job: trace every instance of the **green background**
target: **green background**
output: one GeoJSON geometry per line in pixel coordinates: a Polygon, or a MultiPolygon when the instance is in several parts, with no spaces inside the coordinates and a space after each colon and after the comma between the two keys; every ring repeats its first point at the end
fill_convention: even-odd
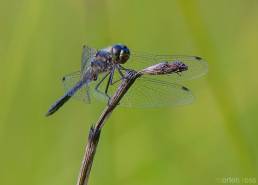
{"type": "Polygon", "coordinates": [[[46,118],[44,115],[48,108],[63,92],[60,79],[63,75],[80,69],[81,46],[85,44],[99,48],[116,43],[124,43],[134,50],[155,53],[198,55],[206,59],[209,64],[209,73],[204,77],[184,84],[194,92],[196,98],[194,103],[186,106],[158,109],[134,109],[118,108],[109,119],[102,133],[90,180],[91,185],[103,184],[118,185],[172,185],[198,185],[229,184],[230,178],[240,179],[240,184],[253,184],[257,183],[258,151],[257,141],[258,137],[258,58],[258,0],[220,0],[216,1],[198,0],[161,0],[157,1],[141,0],[120,1],[116,0],[85,0],[19,0],[7,1],[0,0],[0,128],[0,185],[70,185],[75,184],[83,155],[89,128],[97,119],[105,104],[97,102],[90,106],[78,101],[70,101],[54,116],[46,118]]]}

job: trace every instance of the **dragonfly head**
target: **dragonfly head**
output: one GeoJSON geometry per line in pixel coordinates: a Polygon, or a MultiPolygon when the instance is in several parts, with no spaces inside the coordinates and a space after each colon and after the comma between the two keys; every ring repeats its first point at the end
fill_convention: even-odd
{"type": "Polygon", "coordinates": [[[115,44],[117,45],[112,46],[111,51],[113,62],[119,64],[123,64],[129,59],[130,55],[130,51],[128,47],[124,45],[120,44],[115,44]]]}

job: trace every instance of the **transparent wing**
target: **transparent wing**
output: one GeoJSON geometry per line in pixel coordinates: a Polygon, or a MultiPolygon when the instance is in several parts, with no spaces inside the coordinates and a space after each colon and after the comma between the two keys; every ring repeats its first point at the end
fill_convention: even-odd
{"type": "MultiPolygon", "coordinates": [[[[193,100],[193,96],[190,90],[183,86],[176,84],[160,80],[156,78],[146,77],[142,77],[136,80],[136,81],[124,96],[119,105],[126,107],[152,108],[157,107],[162,107],[180,105],[191,103],[193,100]]],[[[120,82],[110,86],[108,92],[109,96],[112,96],[119,86],[120,82]]],[[[108,97],[103,94],[99,93],[94,93],[96,98],[102,101],[108,101],[108,97]]]]}
{"type": "MultiPolygon", "coordinates": [[[[70,74],[66,75],[62,78],[62,80],[65,92],[67,92],[75,86],[81,79],[81,72],[79,71],[77,71],[70,74]]],[[[76,99],[84,101],[86,103],[90,103],[90,90],[89,86],[85,83],[72,97],[76,99]]]]}
{"type": "Polygon", "coordinates": [[[144,76],[141,80],[141,78],[135,82],[135,83],[125,96],[121,103],[122,106],[131,107],[144,107],[148,108],[173,106],[180,105],[188,104],[192,102],[193,100],[193,96],[190,90],[185,87],[181,85],[170,83],[152,78],[144,78],[144,76]]]}
{"type": "Polygon", "coordinates": [[[163,75],[163,80],[171,82],[183,81],[188,80],[194,79],[199,77],[202,76],[208,72],[208,65],[206,61],[201,58],[196,56],[176,55],[155,55],[144,53],[132,52],[131,56],[129,60],[126,64],[122,65],[126,68],[133,69],[138,71],[157,63],[166,62],[174,62],[179,61],[187,65],[188,66],[188,70],[182,72],[181,75],[174,73],[167,75],[163,75]]]}
{"type": "Polygon", "coordinates": [[[83,47],[81,59],[81,72],[84,73],[90,65],[91,62],[90,62],[93,57],[95,56],[97,51],[95,51],[97,50],[88,46],[84,45],[83,47]]]}

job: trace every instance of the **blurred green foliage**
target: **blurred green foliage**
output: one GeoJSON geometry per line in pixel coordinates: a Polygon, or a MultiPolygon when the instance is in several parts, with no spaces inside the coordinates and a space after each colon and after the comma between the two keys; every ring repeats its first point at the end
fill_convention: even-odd
{"type": "Polygon", "coordinates": [[[124,43],[135,50],[156,53],[199,55],[209,62],[209,73],[203,78],[185,83],[195,94],[197,100],[191,105],[173,108],[159,109],[130,109],[120,108],[116,110],[108,121],[103,131],[90,180],[91,185],[104,184],[143,185],[172,185],[209,185],[222,183],[223,178],[232,177],[241,178],[245,177],[258,178],[257,167],[258,148],[257,144],[258,126],[258,64],[257,60],[258,42],[258,2],[254,0],[229,0],[225,1],[189,0],[162,0],[158,1],[142,0],[121,1],[117,0],[100,1],[44,0],[8,1],[0,0],[0,82],[1,86],[0,97],[0,165],[0,185],[7,185],[67,185],[75,184],[82,158],[89,128],[97,119],[104,105],[96,102],[91,105],[85,105],[81,102],[71,101],[52,117],[43,117],[50,104],[63,94],[60,80],[63,75],[79,69],[82,44],[100,48],[115,43],[124,43]]]}

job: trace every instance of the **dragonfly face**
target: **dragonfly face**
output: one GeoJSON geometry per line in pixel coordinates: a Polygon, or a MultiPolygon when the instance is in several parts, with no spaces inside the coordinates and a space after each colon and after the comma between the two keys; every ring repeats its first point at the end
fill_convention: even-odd
{"type": "Polygon", "coordinates": [[[124,45],[120,44],[117,44],[113,46],[112,45],[111,50],[112,58],[114,63],[119,64],[124,64],[129,59],[130,55],[130,51],[128,47],[124,45]]]}

